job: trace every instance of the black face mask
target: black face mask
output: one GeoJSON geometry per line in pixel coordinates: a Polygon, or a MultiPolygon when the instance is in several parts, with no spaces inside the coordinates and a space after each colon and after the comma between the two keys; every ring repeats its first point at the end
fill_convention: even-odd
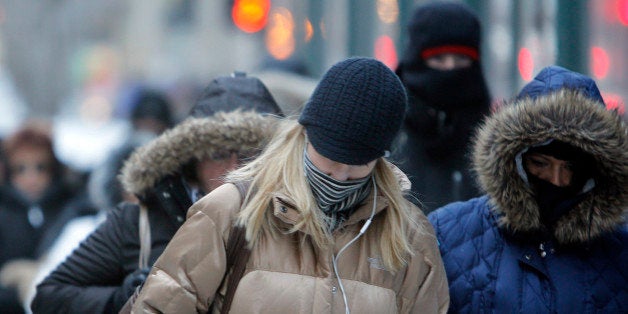
{"type": "Polygon", "coordinates": [[[560,187],[532,175],[528,175],[529,181],[535,192],[535,198],[539,207],[541,219],[542,223],[550,228],[563,216],[573,209],[583,198],[584,194],[579,194],[579,187],[574,186],[560,187]]]}
{"type": "Polygon", "coordinates": [[[410,66],[403,71],[402,78],[407,87],[413,95],[439,110],[451,111],[472,106],[485,106],[490,102],[486,85],[479,64],[475,64],[468,68],[444,71],[428,68],[423,66],[419,68],[414,68],[410,66]]]}

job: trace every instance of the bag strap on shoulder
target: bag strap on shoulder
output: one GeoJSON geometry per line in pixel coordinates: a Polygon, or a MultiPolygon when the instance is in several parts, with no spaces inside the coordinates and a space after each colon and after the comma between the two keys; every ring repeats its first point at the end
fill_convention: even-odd
{"type": "Polygon", "coordinates": [[[148,210],[144,204],[140,204],[139,217],[139,228],[140,248],[138,262],[138,268],[141,269],[149,267],[149,261],[151,250],[151,230],[148,215],[148,210]]]}
{"type": "MultiPolygon", "coordinates": [[[[234,225],[231,229],[226,247],[227,267],[227,273],[230,268],[232,271],[227,284],[227,290],[222,304],[221,313],[225,314],[229,312],[237,287],[241,278],[243,277],[251,251],[247,246],[246,233],[246,229],[241,226],[234,225]]],[[[250,183],[251,182],[236,182],[235,184],[241,196],[241,207],[243,206],[250,183]]]]}

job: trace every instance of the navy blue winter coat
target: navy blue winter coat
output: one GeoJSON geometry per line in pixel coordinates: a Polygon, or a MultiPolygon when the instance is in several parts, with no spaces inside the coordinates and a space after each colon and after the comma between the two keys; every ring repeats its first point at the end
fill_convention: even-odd
{"type": "Polygon", "coordinates": [[[558,67],[550,67],[539,74],[534,82],[525,87],[521,96],[490,117],[479,129],[473,149],[473,167],[485,195],[465,202],[452,203],[433,212],[428,216],[436,231],[450,287],[450,313],[628,313],[628,230],[626,222],[628,203],[628,128],[618,115],[605,109],[600,103],[599,92],[590,79],[558,67]],[[593,156],[595,167],[592,184],[581,192],[581,201],[549,228],[542,223],[539,207],[518,160],[526,149],[551,140],[566,142],[593,156]]]}

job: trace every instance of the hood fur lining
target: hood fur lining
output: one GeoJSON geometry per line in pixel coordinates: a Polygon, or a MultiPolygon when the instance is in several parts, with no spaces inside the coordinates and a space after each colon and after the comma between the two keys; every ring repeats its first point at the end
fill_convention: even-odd
{"type": "Polygon", "coordinates": [[[204,118],[189,118],[147,144],[135,150],[125,163],[119,178],[125,190],[136,195],[141,195],[165,177],[179,172],[182,166],[193,160],[201,160],[207,158],[217,159],[226,157],[235,152],[241,159],[251,157],[260,152],[270,138],[275,128],[277,119],[272,116],[263,116],[253,111],[235,111],[233,112],[219,112],[210,117],[204,118]]]}
{"type": "Polygon", "coordinates": [[[543,228],[540,222],[539,210],[531,190],[518,174],[515,161],[516,154],[526,148],[553,139],[563,141],[581,149],[594,157],[599,175],[595,178],[596,186],[576,208],[559,220],[553,236],[561,243],[574,243],[587,241],[623,225],[628,205],[628,130],[621,117],[613,112],[605,110],[599,103],[573,91],[562,90],[536,99],[525,98],[503,106],[501,110],[486,120],[477,132],[473,152],[473,167],[480,185],[490,197],[493,209],[500,217],[500,223],[505,227],[515,232],[534,232],[543,228]]]}

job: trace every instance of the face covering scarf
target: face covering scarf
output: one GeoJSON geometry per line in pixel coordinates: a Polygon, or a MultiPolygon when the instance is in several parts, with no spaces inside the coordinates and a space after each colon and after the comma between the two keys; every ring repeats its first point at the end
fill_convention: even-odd
{"type": "Polygon", "coordinates": [[[551,228],[558,220],[573,209],[584,198],[585,194],[578,194],[578,189],[573,187],[559,187],[548,182],[530,175],[529,178],[531,184],[534,188],[536,193],[535,197],[540,210],[541,220],[546,226],[551,228]]]}
{"type": "Polygon", "coordinates": [[[331,218],[330,226],[332,230],[344,220],[339,218],[343,213],[361,202],[368,196],[371,191],[371,175],[357,180],[338,181],[319,170],[312,162],[306,150],[304,150],[304,164],[305,174],[319,207],[327,216],[331,218]]]}
{"type": "Polygon", "coordinates": [[[445,71],[428,68],[410,68],[404,71],[403,76],[408,88],[414,96],[427,103],[431,106],[447,112],[455,112],[468,108],[472,108],[476,111],[480,108],[486,107],[490,102],[486,85],[479,65],[474,65],[469,68],[450,70],[445,71]]]}

